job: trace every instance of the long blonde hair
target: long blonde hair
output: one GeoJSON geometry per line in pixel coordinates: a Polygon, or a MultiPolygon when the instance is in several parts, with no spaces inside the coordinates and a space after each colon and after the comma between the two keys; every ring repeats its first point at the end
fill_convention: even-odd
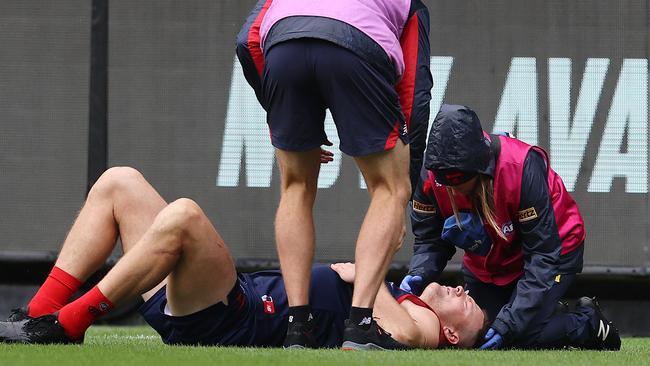
{"type": "MultiPolygon", "coordinates": [[[[491,177],[482,174],[478,174],[478,180],[477,184],[478,186],[470,198],[471,198],[474,208],[479,217],[487,223],[502,239],[506,239],[505,235],[503,234],[496,221],[495,214],[495,210],[493,194],[493,181],[491,177]]],[[[455,201],[453,197],[454,195],[452,188],[446,186],[447,193],[448,193],[457,226],[462,230],[462,226],[460,222],[459,212],[455,201]]]]}

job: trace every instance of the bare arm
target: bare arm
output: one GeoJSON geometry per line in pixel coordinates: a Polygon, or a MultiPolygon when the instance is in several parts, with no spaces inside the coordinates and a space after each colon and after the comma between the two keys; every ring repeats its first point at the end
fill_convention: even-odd
{"type": "Polygon", "coordinates": [[[413,347],[424,348],[437,348],[439,341],[439,329],[440,325],[438,319],[434,313],[427,309],[417,305],[407,300],[400,304],[394,298],[387,288],[385,284],[382,284],[375,301],[374,313],[373,314],[380,326],[390,333],[394,339],[402,343],[413,347]]]}
{"type": "MultiPolygon", "coordinates": [[[[374,306],[373,315],[381,327],[391,334],[392,338],[401,343],[412,347],[425,348],[437,348],[438,344],[439,330],[440,325],[437,316],[429,310],[423,307],[416,305],[409,301],[405,301],[400,304],[393,297],[384,283],[382,283],[377,295],[374,306]]],[[[350,263],[338,263],[332,265],[331,268],[338,273],[343,280],[349,283],[353,283],[354,279],[354,264],[350,263]]]]}

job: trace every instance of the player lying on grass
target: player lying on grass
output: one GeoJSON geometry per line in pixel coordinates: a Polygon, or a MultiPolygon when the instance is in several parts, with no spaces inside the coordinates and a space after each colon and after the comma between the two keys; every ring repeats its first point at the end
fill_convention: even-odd
{"type": "MultiPolygon", "coordinates": [[[[87,328],[100,316],[108,312],[116,305],[140,295],[145,302],[140,311],[144,318],[161,336],[167,344],[260,346],[281,346],[286,334],[288,305],[283,281],[279,270],[238,274],[227,246],[199,206],[190,199],[180,199],[168,204],[137,170],[129,168],[113,168],[105,172],[92,189],[66,239],[53,269],[26,309],[15,311],[7,322],[0,322],[0,341],[44,344],[82,342],[87,328]],[[75,301],[68,303],[69,299],[82,283],[104,263],[114,249],[117,237],[121,239],[124,255],[97,285],[75,301]]],[[[373,314],[379,325],[372,321],[376,341],[357,344],[358,348],[374,349],[376,344],[391,344],[397,348],[436,348],[446,345],[470,348],[480,336],[485,323],[484,313],[461,287],[449,288],[434,283],[425,288],[421,296],[392,294],[385,284],[378,293],[373,314]]],[[[340,347],[345,322],[351,306],[351,284],[354,279],[354,265],[336,264],[330,267],[315,267],[312,272],[310,296],[318,345],[324,347],[340,347]]]]}

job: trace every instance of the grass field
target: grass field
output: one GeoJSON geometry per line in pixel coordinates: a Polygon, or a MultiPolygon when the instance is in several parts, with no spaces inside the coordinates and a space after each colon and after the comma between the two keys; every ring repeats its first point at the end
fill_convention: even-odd
{"type": "Polygon", "coordinates": [[[93,327],[88,331],[85,345],[52,346],[0,345],[0,366],[36,365],[81,365],[102,366],[127,365],[160,366],[166,365],[257,366],[280,365],[286,366],[353,365],[415,365],[419,366],[442,365],[543,365],[547,366],[566,365],[639,365],[650,364],[650,338],[624,338],[621,352],[569,351],[459,351],[455,350],[425,351],[348,352],[337,350],[319,350],[291,351],[275,349],[201,347],[181,347],[164,345],[154,331],[147,327],[93,327]]]}

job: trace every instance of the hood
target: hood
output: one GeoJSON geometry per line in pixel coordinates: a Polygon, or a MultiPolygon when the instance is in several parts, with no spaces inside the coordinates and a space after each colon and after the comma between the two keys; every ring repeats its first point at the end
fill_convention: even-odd
{"type": "Polygon", "coordinates": [[[489,169],[492,154],[489,141],[484,135],[479,118],[473,110],[465,106],[443,104],[435,118],[430,131],[425,157],[425,167],[430,170],[435,171],[452,169],[468,172],[474,172],[491,175],[489,169]]]}

